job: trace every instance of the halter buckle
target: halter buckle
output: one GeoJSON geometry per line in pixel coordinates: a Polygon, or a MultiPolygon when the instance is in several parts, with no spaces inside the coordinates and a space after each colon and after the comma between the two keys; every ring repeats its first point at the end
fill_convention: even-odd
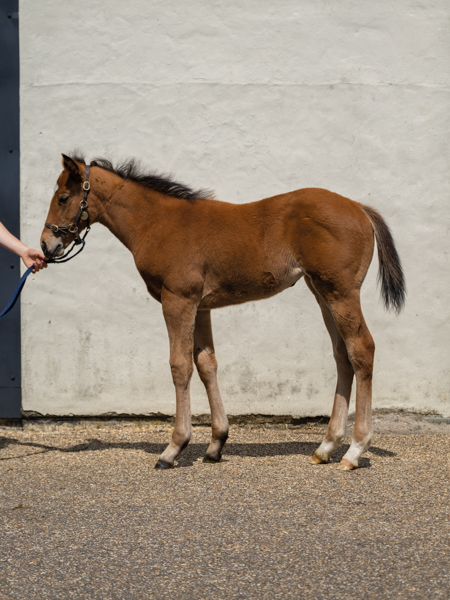
{"type": "Polygon", "coordinates": [[[89,191],[90,189],[90,183],[89,181],[85,181],[83,184],[83,190],[85,191],[89,191]]]}
{"type": "Polygon", "coordinates": [[[78,231],[78,227],[77,227],[72,224],[72,225],[69,226],[68,231],[71,233],[77,233],[78,231]]]}
{"type": "Polygon", "coordinates": [[[58,233],[59,229],[60,228],[56,225],[51,225],[50,228],[53,233],[58,233]]]}

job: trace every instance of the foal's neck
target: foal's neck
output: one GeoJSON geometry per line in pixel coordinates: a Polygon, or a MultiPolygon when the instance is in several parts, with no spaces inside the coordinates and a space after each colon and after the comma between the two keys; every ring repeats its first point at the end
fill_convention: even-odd
{"type": "Polygon", "coordinates": [[[142,230],[148,231],[157,220],[157,215],[160,211],[161,199],[157,193],[134,182],[126,180],[111,172],[101,170],[97,176],[98,180],[97,194],[98,202],[98,216],[96,220],[105,226],[132,252],[142,238],[140,234],[142,230]]]}

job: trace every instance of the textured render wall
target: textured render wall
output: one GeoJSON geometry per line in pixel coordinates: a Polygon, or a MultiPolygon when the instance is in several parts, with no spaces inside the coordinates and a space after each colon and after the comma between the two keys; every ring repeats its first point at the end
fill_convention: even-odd
{"type": "MultiPolygon", "coordinates": [[[[188,184],[214,188],[219,199],[243,203],[302,187],[321,186],[379,208],[393,230],[406,273],[409,292],[406,309],[399,318],[384,312],[376,286],[377,260],[375,256],[363,290],[363,309],[377,345],[374,387],[374,407],[404,407],[450,415],[448,395],[449,285],[448,275],[449,151],[449,3],[445,0],[378,2],[295,0],[225,2],[201,0],[187,2],[136,0],[110,2],[21,0],[22,236],[27,243],[37,245],[60,164],[60,153],[79,147],[88,157],[105,156],[115,160],[136,156],[152,169],[171,173],[188,184]]],[[[91,232],[85,252],[68,265],[52,266],[27,284],[23,297],[23,409],[46,414],[173,413],[175,405],[168,359],[168,342],[160,305],[148,296],[129,252],[99,224],[91,232]]],[[[213,315],[221,389],[228,413],[329,414],[336,379],[330,343],[315,301],[302,281],[271,300],[216,311],[213,315]]],[[[208,412],[207,398],[196,375],[192,383],[193,413],[208,412]]]]}

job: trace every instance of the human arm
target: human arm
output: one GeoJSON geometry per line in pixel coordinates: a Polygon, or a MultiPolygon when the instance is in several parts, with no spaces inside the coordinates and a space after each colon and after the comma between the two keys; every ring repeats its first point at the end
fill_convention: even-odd
{"type": "Polygon", "coordinates": [[[30,248],[9,232],[4,225],[0,221],[0,246],[20,256],[26,267],[34,266],[34,272],[35,272],[47,267],[44,254],[37,250],[30,248]]]}

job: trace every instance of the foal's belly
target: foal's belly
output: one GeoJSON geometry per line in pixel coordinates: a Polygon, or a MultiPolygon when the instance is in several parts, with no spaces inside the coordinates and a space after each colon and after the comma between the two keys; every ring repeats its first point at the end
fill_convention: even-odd
{"type": "Polygon", "coordinates": [[[218,277],[206,284],[203,296],[199,308],[208,309],[212,309],[245,302],[259,300],[273,296],[292,286],[304,275],[304,271],[298,266],[284,269],[280,272],[275,269],[253,273],[242,273],[238,271],[234,273],[232,277],[218,277]]]}

